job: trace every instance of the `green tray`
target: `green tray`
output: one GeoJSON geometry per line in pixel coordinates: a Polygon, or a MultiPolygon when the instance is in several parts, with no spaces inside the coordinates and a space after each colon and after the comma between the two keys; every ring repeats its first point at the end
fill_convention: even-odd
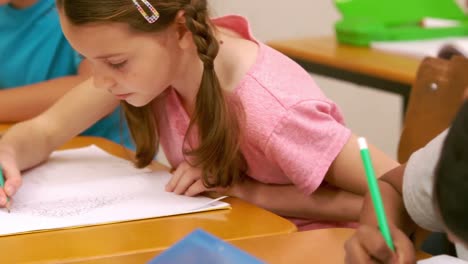
{"type": "Polygon", "coordinates": [[[455,0],[335,0],[335,5],[342,15],[342,19],[335,24],[336,35],[339,42],[354,45],[367,46],[373,41],[387,41],[410,40],[426,39],[468,35],[468,18],[460,7],[456,4],[455,0]],[[420,22],[426,17],[457,20],[461,23],[455,27],[432,28],[424,28],[420,26],[420,22]]]}

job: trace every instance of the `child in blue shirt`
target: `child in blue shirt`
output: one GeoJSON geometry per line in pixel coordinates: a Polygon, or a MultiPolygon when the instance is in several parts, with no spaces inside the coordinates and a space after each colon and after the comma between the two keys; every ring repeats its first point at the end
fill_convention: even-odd
{"type": "MultiPolygon", "coordinates": [[[[0,123],[17,122],[32,118],[47,109],[72,88],[87,79],[91,74],[91,66],[89,62],[83,59],[74,51],[65,38],[62,33],[54,0],[0,0],[0,116],[0,123]]],[[[117,109],[81,134],[85,135],[105,137],[118,143],[124,143],[128,148],[132,146],[128,130],[123,120],[120,116],[120,111],[117,109]]]]}

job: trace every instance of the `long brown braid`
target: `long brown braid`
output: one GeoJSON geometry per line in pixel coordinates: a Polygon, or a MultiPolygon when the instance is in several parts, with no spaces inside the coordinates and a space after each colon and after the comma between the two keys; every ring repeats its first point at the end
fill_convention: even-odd
{"type": "MultiPolygon", "coordinates": [[[[134,30],[142,32],[155,32],[163,30],[173,23],[179,11],[185,11],[186,28],[192,33],[199,57],[203,64],[203,75],[196,98],[195,107],[184,142],[187,143],[189,134],[197,132],[199,145],[192,149],[185,146],[183,152],[186,157],[190,157],[191,165],[202,169],[204,184],[208,187],[222,186],[227,187],[240,180],[247,169],[247,164],[240,150],[243,115],[242,107],[238,100],[223,91],[214,67],[214,62],[219,50],[219,44],[215,36],[213,27],[210,23],[207,0],[147,0],[159,11],[160,17],[154,24],[148,23],[137,10],[131,0],[57,0],[58,7],[63,10],[69,21],[76,25],[82,25],[90,23],[106,23],[115,22],[126,23],[134,30]]],[[[131,134],[136,146],[136,157],[135,166],[140,167],[145,167],[154,159],[159,143],[159,138],[157,126],[151,104],[141,107],[135,107],[123,101],[123,109],[128,122],[131,134]]]]}

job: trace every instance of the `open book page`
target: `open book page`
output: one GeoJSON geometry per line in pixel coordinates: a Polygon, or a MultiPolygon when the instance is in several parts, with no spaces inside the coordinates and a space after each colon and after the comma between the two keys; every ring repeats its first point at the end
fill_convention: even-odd
{"type": "Polygon", "coordinates": [[[451,256],[445,255],[438,255],[440,256],[435,256],[428,259],[423,260],[416,262],[419,264],[468,264],[468,262],[465,261],[451,256]]]}
{"type": "Polygon", "coordinates": [[[468,56],[468,37],[464,38],[447,38],[426,40],[408,41],[400,41],[378,42],[374,42],[371,44],[371,48],[382,51],[405,55],[410,56],[417,58],[423,58],[429,56],[434,57],[438,57],[439,53],[445,49],[450,49],[466,56],[468,56]]]}
{"type": "Polygon", "coordinates": [[[188,197],[166,192],[165,187],[171,176],[168,172],[153,172],[148,169],[136,169],[129,161],[112,156],[95,146],[85,148],[54,152],[50,157],[49,161],[35,168],[23,173],[23,185],[13,199],[10,214],[5,210],[0,210],[0,235],[46,229],[50,229],[89,225],[149,218],[228,208],[229,204],[205,197],[188,197]]]}

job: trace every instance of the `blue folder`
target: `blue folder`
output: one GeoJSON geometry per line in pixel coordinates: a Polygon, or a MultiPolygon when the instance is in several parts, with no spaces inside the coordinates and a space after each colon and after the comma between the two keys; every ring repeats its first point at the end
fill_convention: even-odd
{"type": "Polygon", "coordinates": [[[265,263],[216,237],[205,232],[199,229],[197,229],[171,247],[149,262],[149,264],[229,264],[236,264],[240,263],[245,264],[263,264],[265,263]]]}

